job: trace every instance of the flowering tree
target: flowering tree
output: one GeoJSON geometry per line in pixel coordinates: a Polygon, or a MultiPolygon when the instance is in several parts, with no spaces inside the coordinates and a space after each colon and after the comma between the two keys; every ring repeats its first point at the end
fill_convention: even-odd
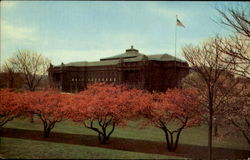
{"type": "Polygon", "coordinates": [[[111,135],[114,131],[117,125],[124,126],[126,125],[126,119],[131,118],[133,114],[131,114],[131,107],[137,103],[134,97],[135,94],[142,92],[134,89],[129,91],[126,87],[120,85],[116,85],[100,83],[98,84],[94,84],[89,86],[87,90],[81,92],[72,99],[74,104],[72,108],[71,115],[69,116],[73,121],[78,122],[83,122],[85,127],[94,131],[98,133],[99,142],[102,144],[107,144],[111,135]]]}
{"type": "Polygon", "coordinates": [[[4,89],[0,90],[0,127],[4,126],[6,123],[12,120],[22,114],[24,109],[20,103],[22,102],[21,99],[22,98],[20,93],[12,92],[11,90],[7,89],[4,89]]]}
{"type": "Polygon", "coordinates": [[[30,116],[34,116],[36,115],[39,117],[43,124],[44,130],[44,138],[48,138],[51,130],[53,129],[56,123],[62,121],[65,117],[65,113],[64,108],[65,110],[64,100],[67,99],[67,95],[63,94],[60,94],[59,92],[52,90],[49,90],[45,91],[41,91],[29,92],[25,93],[25,97],[27,106],[27,111],[30,116]]]}
{"type": "Polygon", "coordinates": [[[152,123],[155,126],[163,130],[165,134],[167,145],[168,151],[175,151],[177,148],[180,135],[183,129],[199,124],[201,118],[197,101],[194,100],[197,96],[197,92],[192,89],[172,89],[164,93],[160,93],[146,94],[140,97],[141,104],[139,108],[139,114],[143,116],[145,119],[144,123],[145,125],[149,124],[148,121],[152,123]],[[175,128],[169,127],[173,123],[177,127],[175,128]]]}

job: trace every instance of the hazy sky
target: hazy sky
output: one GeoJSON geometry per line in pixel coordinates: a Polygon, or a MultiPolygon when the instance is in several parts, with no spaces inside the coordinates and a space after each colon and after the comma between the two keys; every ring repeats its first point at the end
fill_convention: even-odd
{"type": "Polygon", "coordinates": [[[2,63],[19,49],[29,49],[37,51],[50,59],[56,65],[62,62],[67,63],[74,61],[97,61],[101,58],[123,53],[128,48],[132,45],[142,53],[146,54],[155,54],[166,53],[174,55],[175,43],[176,14],[179,18],[186,28],[177,27],[177,57],[181,58],[181,47],[191,43],[196,44],[216,34],[228,34],[227,30],[213,21],[220,18],[215,8],[224,8],[230,6],[236,6],[240,4],[247,5],[246,2],[198,2],[144,1],[139,2],[137,1],[72,1],[37,1],[1,1],[1,59],[2,63]]]}

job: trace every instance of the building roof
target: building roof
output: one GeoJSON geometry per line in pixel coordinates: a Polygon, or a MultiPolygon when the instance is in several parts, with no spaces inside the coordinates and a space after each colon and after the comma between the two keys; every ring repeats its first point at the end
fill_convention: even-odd
{"type": "Polygon", "coordinates": [[[166,53],[164,54],[160,54],[152,55],[148,55],[149,60],[164,61],[173,61],[186,62],[180,59],[170,55],[166,53]]]}
{"type": "Polygon", "coordinates": [[[130,58],[134,58],[140,55],[142,55],[142,54],[141,52],[140,54],[138,50],[133,48],[133,47],[132,45],[130,49],[126,49],[126,52],[121,54],[105,58],[100,59],[100,61],[103,61],[110,60],[123,58],[125,59],[130,58]]]}
{"type": "MultiPolygon", "coordinates": [[[[88,62],[85,61],[73,62],[66,64],[63,65],[65,66],[73,66],[77,67],[84,66],[101,66],[110,65],[114,65],[118,64],[119,60],[110,60],[106,61],[102,61],[88,62]]],[[[59,66],[61,66],[60,64],[59,66]]]]}
{"type": "MultiPolygon", "coordinates": [[[[114,65],[118,64],[121,60],[121,58],[123,62],[136,62],[145,60],[158,61],[172,61],[185,62],[185,61],[170,55],[166,53],[164,54],[146,55],[145,55],[141,53],[136,49],[132,48],[134,47],[132,45],[131,48],[126,50],[126,52],[124,53],[109,57],[100,59],[100,61],[90,62],[85,61],[77,62],[73,62],[66,64],[61,63],[65,66],[73,66],[77,67],[86,66],[99,66],[114,65]]],[[[62,66],[60,65],[56,67],[62,66]]]]}

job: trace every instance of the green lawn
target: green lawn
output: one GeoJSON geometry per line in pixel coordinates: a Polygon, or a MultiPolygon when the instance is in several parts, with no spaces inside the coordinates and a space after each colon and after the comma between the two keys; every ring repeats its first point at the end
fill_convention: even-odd
{"type": "MultiPolygon", "coordinates": [[[[160,129],[152,127],[147,128],[143,129],[138,129],[135,122],[129,122],[128,127],[124,128],[120,127],[116,128],[114,132],[111,136],[111,143],[112,141],[112,137],[117,137],[134,139],[145,140],[158,141],[165,142],[164,133],[160,129]]],[[[190,144],[203,146],[207,146],[207,126],[202,126],[200,127],[196,127],[185,129],[181,135],[180,139],[180,143],[185,144],[190,144]]],[[[234,149],[250,150],[250,148],[240,133],[239,135],[228,137],[222,139],[214,138],[213,145],[215,147],[231,148],[234,149]]],[[[77,134],[92,135],[97,135],[94,131],[84,128],[84,125],[74,123],[69,121],[63,121],[65,122],[58,123],[52,131],[53,132],[57,132],[77,134]]],[[[42,125],[37,118],[34,123],[31,123],[27,120],[20,120],[16,119],[5,125],[5,127],[14,128],[34,130],[43,130],[42,125]]]]}
{"type": "Polygon", "coordinates": [[[85,159],[83,158],[92,159],[177,159],[178,157],[160,155],[156,154],[148,154],[133,152],[124,151],[109,149],[95,147],[91,147],[80,145],[76,145],[57,143],[45,142],[41,141],[27,140],[11,138],[5,138],[1,137],[0,155],[0,159],[3,158],[7,158],[38,159],[49,159],[53,158],[60,159],[85,159]]]}

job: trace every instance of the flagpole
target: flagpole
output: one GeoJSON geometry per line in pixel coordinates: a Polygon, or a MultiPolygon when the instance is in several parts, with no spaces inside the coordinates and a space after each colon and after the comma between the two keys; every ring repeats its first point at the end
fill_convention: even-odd
{"type": "MultiPolygon", "coordinates": [[[[177,43],[176,45],[177,41],[177,24],[176,24],[175,25],[175,75],[176,73],[176,47],[177,43]]],[[[176,14],[176,20],[175,24],[177,21],[177,19],[178,19],[176,14]]]]}

